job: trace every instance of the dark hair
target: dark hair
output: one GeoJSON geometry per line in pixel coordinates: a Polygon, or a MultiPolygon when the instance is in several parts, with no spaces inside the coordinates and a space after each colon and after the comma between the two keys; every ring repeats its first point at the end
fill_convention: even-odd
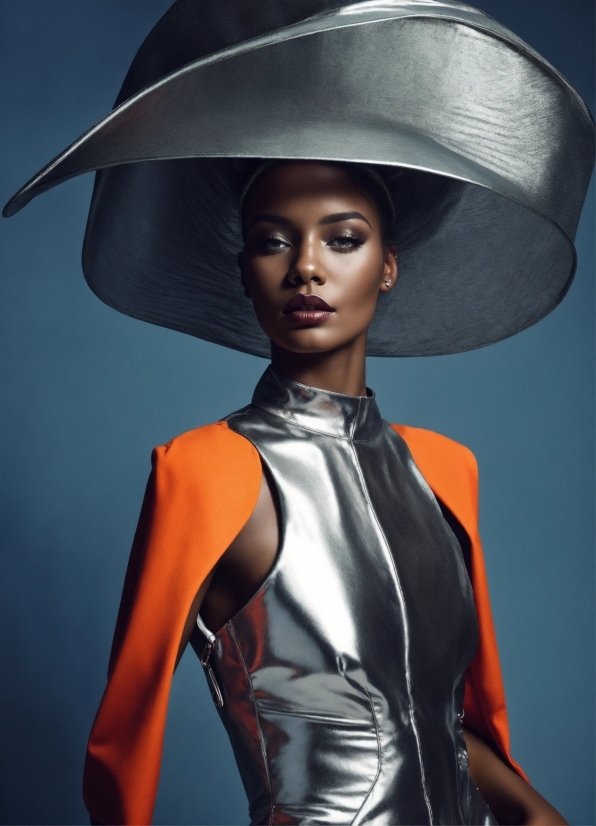
{"type": "MultiPolygon", "coordinates": [[[[460,182],[427,172],[405,168],[337,161],[322,161],[345,171],[356,188],[365,196],[373,199],[381,220],[381,236],[384,246],[395,246],[399,253],[417,244],[418,240],[432,232],[441,221],[453,203],[458,199],[461,186],[460,182]]],[[[243,212],[246,198],[260,174],[278,163],[290,163],[291,159],[267,162],[261,159],[248,162],[238,180],[238,194],[243,234],[244,228],[243,212]]]]}

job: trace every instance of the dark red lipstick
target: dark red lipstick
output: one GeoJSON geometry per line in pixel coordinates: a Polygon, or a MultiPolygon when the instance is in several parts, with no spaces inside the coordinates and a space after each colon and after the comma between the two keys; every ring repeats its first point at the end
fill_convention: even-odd
{"type": "Polygon", "coordinates": [[[315,295],[309,295],[297,294],[290,299],[286,304],[282,312],[286,317],[299,324],[317,324],[331,316],[336,311],[331,307],[321,298],[315,295]]]}

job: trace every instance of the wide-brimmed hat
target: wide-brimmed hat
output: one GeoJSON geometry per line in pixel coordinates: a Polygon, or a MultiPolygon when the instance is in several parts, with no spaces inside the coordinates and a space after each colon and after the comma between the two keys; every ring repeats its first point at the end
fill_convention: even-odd
{"type": "Polygon", "coordinates": [[[103,301],[123,313],[250,353],[267,356],[271,348],[241,287],[236,255],[242,246],[238,198],[254,159],[311,159],[366,163],[378,170],[403,167],[412,210],[396,210],[396,220],[406,224],[396,289],[381,296],[369,333],[368,352],[372,355],[433,355],[474,349],[515,334],[541,319],[562,300],[574,275],[576,258],[573,242],[593,164],[594,124],[586,105],[562,75],[517,36],[480,11],[461,3],[430,0],[375,0],[346,6],[327,0],[178,0],[148,35],[132,63],[114,110],[49,164],[11,199],[3,213],[11,216],[37,194],[75,175],[98,169],[83,250],[83,270],[90,287],[103,301]]]}

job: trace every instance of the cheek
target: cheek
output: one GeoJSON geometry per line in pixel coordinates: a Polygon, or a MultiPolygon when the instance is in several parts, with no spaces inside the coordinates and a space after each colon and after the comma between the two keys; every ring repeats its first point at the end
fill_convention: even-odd
{"type": "Polygon", "coordinates": [[[364,313],[374,311],[379,293],[379,283],[382,272],[383,262],[381,255],[375,251],[364,251],[346,255],[344,264],[337,273],[338,282],[344,286],[344,294],[345,306],[355,309],[360,309],[364,313]]]}
{"type": "Polygon", "coordinates": [[[262,257],[255,261],[247,263],[245,271],[247,283],[253,300],[267,304],[274,300],[279,293],[279,286],[285,274],[285,270],[279,256],[271,256],[267,257],[262,257]]]}

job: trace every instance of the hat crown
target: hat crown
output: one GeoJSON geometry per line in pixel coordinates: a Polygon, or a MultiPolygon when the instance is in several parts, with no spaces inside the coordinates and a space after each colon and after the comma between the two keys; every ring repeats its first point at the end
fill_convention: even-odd
{"type": "Polygon", "coordinates": [[[488,17],[485,13],[467,4],[442,0],[369,0],[348,4],[339,0],[217,0],[176,0],[149,33],[139,48],[128,71],[114,105],[116,106],[162,78],[190,63],[236,45],[304,21],[309,18],[341,9],[347,14],[358,13],[389,13],[400,7],[407,7],[409,11],[419,9],[424,13],[435,10],[462,11],[479,18],[488,17]]]}
{"type": "Polygon", "coordinates": [[[338,9],[345,5],[341,0],[232,0],[177,0],[150,31],[135,56],[116,100],[115,106],[167,75],[185,65],[206,56],[249,40],[302,21],[312,16],[338,9]]]}

